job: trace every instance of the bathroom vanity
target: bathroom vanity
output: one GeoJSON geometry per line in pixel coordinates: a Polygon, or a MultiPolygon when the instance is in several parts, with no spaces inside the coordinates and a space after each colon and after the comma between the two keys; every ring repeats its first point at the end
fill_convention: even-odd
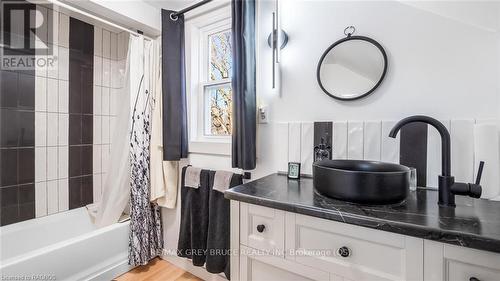
{"type": "Polygon", "coordinates": [[[400,204],[374,206],[358,205],[325,197],[316,193],[311,178],[292,180],[283,175],[274,174],[226,191],[225,197],[231,200],[231,249],[239,252],[231,257],[231,280],[332,280],[336,281],[351,280],[426,280],[473,281],[500,280],[500,203],[486,200],[457,197],[456,208],[437,207],[437,191],[421,189],[410,193],[406,200],[400,204]]]}

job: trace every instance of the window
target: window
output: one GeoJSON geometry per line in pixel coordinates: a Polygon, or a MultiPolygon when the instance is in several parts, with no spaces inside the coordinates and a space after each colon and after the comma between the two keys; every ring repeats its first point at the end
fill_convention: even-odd
{"type": "Polygon", "coordinates": [[[207,60],[208,64],[208,70],[203,82],[204,101],[203,105],[205,116],[203,121],[204,125],[204,134],[207,136],[230,136],[232,129],[231,115],[232,113],[232,100],[231,77],[232,65],[231,42],[231,30],[223,30],[223,31],[208,35],[204,48],[206,48],[205,52],[208,56],[207,60]]]}
{"type": "Polygon", "coordinates": [[[231,151],[232,116],[232,101],[231,74],[233,69],[231,39],[231,10],[230,1],[214,1],[204,6],[207,10],[197,9],[185,20],[186,72],[188,105],[189,141],[189,153],[195,153],[226,155],[230,155],[231,151]]]}

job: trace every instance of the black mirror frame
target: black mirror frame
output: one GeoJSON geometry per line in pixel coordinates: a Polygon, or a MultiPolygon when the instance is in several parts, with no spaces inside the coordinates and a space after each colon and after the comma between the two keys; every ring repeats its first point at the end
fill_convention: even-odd
{"type": "Polygon", "coordinates": [[[387,57],[386,53],[384,49],[378,42],[371,38],[363,36],[352,36],[348,35],[348,36],[337,41],[327,48],[321,57],[318,64],[317,69],[317,80],[320,87],[326,94],[333,98],[344,101],[357,100],[365,97],[372,93],[382,82],[384,79],[386,74],[388,63],[387,57]],[[384,68],[381,76],[378,82],[374,86],[374,87],[367,92],[359,96],[352,98],[345,98],[336,96],[325,89],[321,81],[320,75],[320,71],[322,63],[326,56],[329,52],[331,50],[336,46],[342,43],[351,40],[361,40],[366,41],[372,44],[378,48],[381,52],[383,56],[384,60],[384,68]]]}

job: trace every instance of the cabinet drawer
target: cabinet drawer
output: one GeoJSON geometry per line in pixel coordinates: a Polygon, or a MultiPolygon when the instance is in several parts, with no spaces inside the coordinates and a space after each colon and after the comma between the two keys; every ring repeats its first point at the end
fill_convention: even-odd
{"type": "Polygon", "coordinates": [[[326,269],[333,274],[341,276],[346,279],[359,280],[423,280],[423,240],[396,234],[346,224],[312,217],[287,213],[286,224],[287,242],[286,240],[287,259],[292,259],[300,263],[314,267],[326,269]],[[340,255],[338,250],[342,248],[348,250],[343,252],[345,256],[340,255]]]}
{"type": "Polygon", "coordinates": [[[292,262],[283,258],[270,255],[261,255],[258,253],[252,254],[252,249],[243,246],[241,247],[240,264],[240,281],[286,281],[307,281],[309,280],[326,281],[330,280],[329,274],[324,271],[317,270],[317,269],[292,262]]]}
{"type": "Polygon", "coordinates": [[[241,222],[240,227],[240,240],[241,244],[257,249],[270,251],[269,254],[278,255],[283,255],[284,243],[284,211],[243,203],[240,206],[240,218],[241,222]]]}

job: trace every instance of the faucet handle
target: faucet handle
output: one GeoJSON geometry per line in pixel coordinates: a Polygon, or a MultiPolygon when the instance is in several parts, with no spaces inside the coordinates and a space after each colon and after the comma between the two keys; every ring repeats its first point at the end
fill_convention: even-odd
{"type": "Polygon", "coordinates": [[[481,179],[485,162],[484,161],[480,161],[478,171],[476,176],[476,180],[474,184],[469,184],[469,196],[475,198],[480,198],[482,193],[482,188],[480,184],[481,179]]]}
{"type": "Polygon", "coordinates": [[[484,166],[485,161],[480,161],[479,164],[478,172],[477,172],[475,184],[478,185],[480,184],[482,174],[484,166]]]}

